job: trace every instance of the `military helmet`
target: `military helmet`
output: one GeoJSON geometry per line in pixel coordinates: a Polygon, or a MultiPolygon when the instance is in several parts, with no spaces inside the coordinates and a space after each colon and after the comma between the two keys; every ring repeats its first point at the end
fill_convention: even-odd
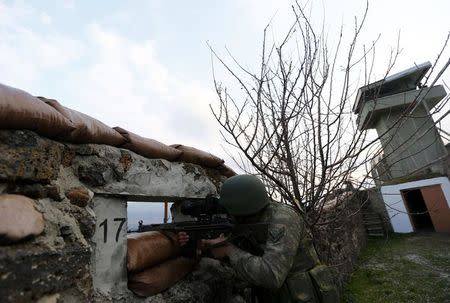
{"type": "Polygon", "coordinates": [[[264,185],[258,177],[251,175],[237,175],[227,179],[223,184],[220,196],[220,202],[224,208],[228,211],[229,214],[236,216],[245,216],[255,214],[264,208],[269,203],[269,199],[264,185]]]}

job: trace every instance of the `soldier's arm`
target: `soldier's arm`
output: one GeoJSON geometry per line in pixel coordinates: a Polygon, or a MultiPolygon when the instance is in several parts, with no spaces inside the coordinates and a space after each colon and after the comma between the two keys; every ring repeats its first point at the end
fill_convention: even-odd
{"type": "Polygon", "coordinates": [[[288,273],[291,268],[299,245],[303,227],[297,214],[292,212],[286,212],[282,221],[276,221],[270,224],[266,246],[263,256],[255,256],[236,247],[233,248],[229,255],[231,264],[238,276],[254,285],[272,289],[276,289],[280,288],[285,280],[288,273]]]}

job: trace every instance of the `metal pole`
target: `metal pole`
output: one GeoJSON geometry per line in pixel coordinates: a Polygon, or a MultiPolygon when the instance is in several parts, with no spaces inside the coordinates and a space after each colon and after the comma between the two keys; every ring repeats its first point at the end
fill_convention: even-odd
{"type": "Polygon", "coordinates": [[[168,221],[168,202],[164,202],[164,223],[167,223],[168,221]]]}

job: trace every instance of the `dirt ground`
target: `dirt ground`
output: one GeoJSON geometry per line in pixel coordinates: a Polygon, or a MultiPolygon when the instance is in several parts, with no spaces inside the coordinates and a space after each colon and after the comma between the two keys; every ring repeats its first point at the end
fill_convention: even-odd
{"type": "Polygon", "coordinates": [[[385,239],[370,239],[359,259],[357,267],[344,291],[342,302],[396,302],[450,302],[450,234],[436,233],[412,233],[408,234],[391,234],[385,239]]]}

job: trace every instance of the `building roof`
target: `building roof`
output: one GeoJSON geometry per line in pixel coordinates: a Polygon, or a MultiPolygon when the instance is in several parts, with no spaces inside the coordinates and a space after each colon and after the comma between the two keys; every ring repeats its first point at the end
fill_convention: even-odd
{"type": "Polygon", "coordinates": [[[380,80],[359,88],[353,109],[353,113],[359,113],[361,110],[363,102],[391,95],[416,89],[420,84],[420,82],[431,67],[432,65],[428,60],[427,62],[417,65],[405,70],[380,80]]]}

